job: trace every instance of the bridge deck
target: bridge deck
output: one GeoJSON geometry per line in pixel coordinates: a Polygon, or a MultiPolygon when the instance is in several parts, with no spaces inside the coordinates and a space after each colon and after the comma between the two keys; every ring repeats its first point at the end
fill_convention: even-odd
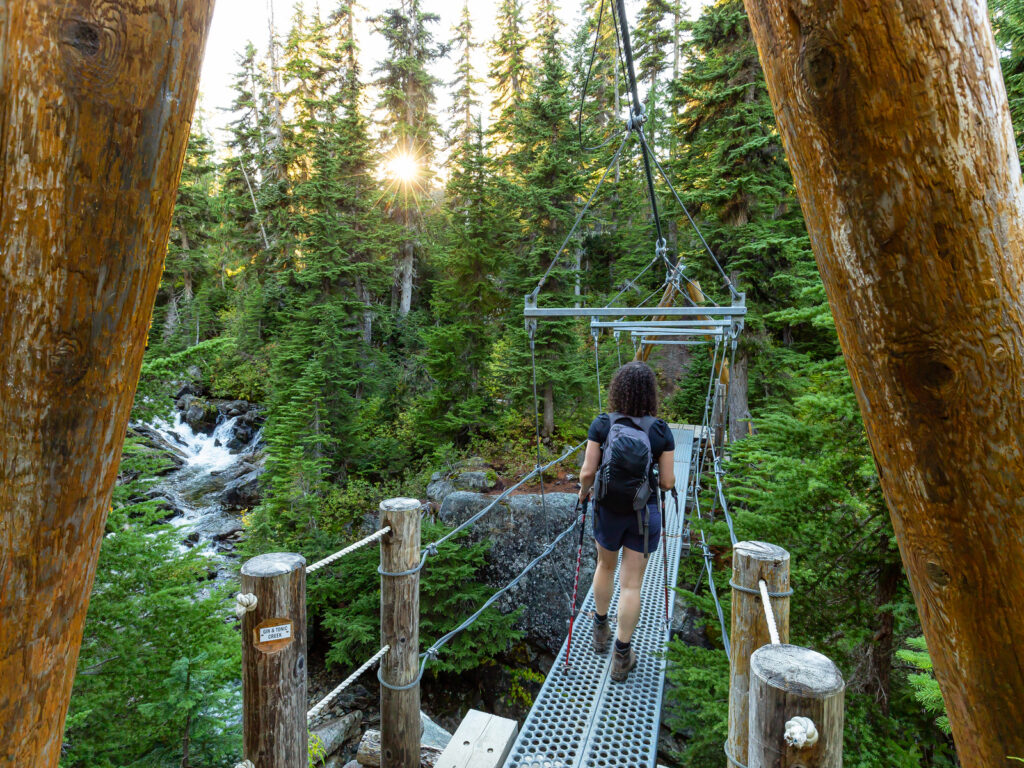
{"type": "MultiPolygon", "coordinates": [[[[565,668],[565,644],[540,691],[505,764],[505,768],[655,768],[665,665],[664,651],[670,628],[665,626],[663,555],[668,552],[668,583],[671,588],[676,582],[685,515],[668,499],[664,543],[650,558],[641,590],[643,609],[632,643],[638,654],[638,665],[623,684],[610,681],[611,653],[600,656],[591,651],[592,616],[594,601],[592,588],[588,593],[575,623],[569,670],[565,668]]],[[[689,479],[695,427],[673,425],[676,481],[682,508],[689,479]]],[[[617,604],[619,590],[617,574],[612,608],[617,604]]],[[[669,621],[675,600],[669,599],[669,621]]]]}

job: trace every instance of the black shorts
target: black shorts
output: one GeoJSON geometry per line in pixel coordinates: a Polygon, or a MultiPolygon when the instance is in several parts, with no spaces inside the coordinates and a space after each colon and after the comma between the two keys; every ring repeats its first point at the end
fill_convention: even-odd
{"type": "MultiPolygon", "coordinates": [[[[631,510],[624,513],[610,512],[597,503],[595,507],[593,526],[594,539],[605,549],[616,552],[623,547],[640,553],[644,553],[644,542],[643,533],[639,526],[636,513],[631,510]]],[[[648,503],[649,522],[648,531],[648,554],[653,552],[659,547],[662,525],[661,515],[656,501],[648,503]]]]}

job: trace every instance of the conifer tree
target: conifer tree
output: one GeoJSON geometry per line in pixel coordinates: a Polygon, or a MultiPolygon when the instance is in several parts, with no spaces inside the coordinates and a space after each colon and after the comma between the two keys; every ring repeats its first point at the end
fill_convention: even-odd
{"type": "Polygon", "coordinates": [[[439,21],[439,15],[422,11],[422,0],[403,0],[401,7],[389,9],[373,20],[377,30],[387,41],[389,55],[378,68],[377,84],[381,91],[381,105],[387,116],[381,135],[393,178],[388,203],[396,221],[405,232],[396,257],[395,279],[396,287],[395,303],[400,316],[408,315],[412,307],[417,251],[422,251],[423,210],[430,202],[426,191],[431,181],[435,142],[441,129],[433,112],[437,80],[429,71],[430,65],[445,54],[445,48],[436,44],[429,26],[439,21]]]}
{"type": "Polygon", "coordinates": [[[286,129],[283,151],[290,167],[292,218],[288,232],[294,259],[280,265],[272,280],[281,298],[274,316],[276,332],[272,358],[273,396],[265,432],[271,452],[265,482],[268,492],[256,521],[258,534],[276,542],[306,535],[330,523],[316,519],[326,495],[366,454],[361,413],[365,403],[380,389],[380,373],[387,368],[372,343],[372,311],[366,306],[371,297],[385,293],[388,280],[384,256],[389,246],[386,225],[375,203],[372,154],[366,118],[362,115],[351,0],[343,0],[324,22],[314,16],[303,28],[293,27],[286,44],[284,69],[294,115],[286,129]]]}
{"type": "MultiPolygon", "coordinates": [[[[572,120],[573,109],[563,48],[558,36],[560,25],[554,0],[542,0],[532,23],[536,32],[534,45],[540,56],[540,66],[526,100],[513,117],[511,148],[506,158],[513,182],[507,192],[522,226],[520,251],[508,260],[502,279],[512,296],[522,296],[534,289],[541,275],[556,260],[557,252],[574,219],[574,204],[581,189],[581,178],[575,159],[577,139],[572,120]]],[[[536,337],[539,395],[543,403],[543,433],[549,437],[554,429],[556,393],[570,402],[583,396],[585,351],[580,345],[580,330],[567,322],[540,322],[536,337]]],[[[522,325],[510,322],[492,357],[491,371],[497,387],[522,399],[530,394],[530,353],[522,325]]],[[[542,293],[543,300],[559,303],[569,302],[574,281],[569,257],[561,253],[542,293]]]]}
{"type": "Polygon", "coordinates": [[[484,425],[493,405],[484,388],[484,370],[495,331],[496,311],[503,302],[494,280],[501,253],[501,222],[492,205],[494,186],[492,165],[486,155],[471,60],[474,44],[467,2],[453,44],[459,61],[452,108],[454,144],[451,149],[444,215],[447,223],[435,260],[440,273],[431,293],[431,312],[434,324],[424,330],[423,365],[433,385],[419,405],[415,433],[433,443],[446,441],[464,442],[470,433],[484,425]]]}

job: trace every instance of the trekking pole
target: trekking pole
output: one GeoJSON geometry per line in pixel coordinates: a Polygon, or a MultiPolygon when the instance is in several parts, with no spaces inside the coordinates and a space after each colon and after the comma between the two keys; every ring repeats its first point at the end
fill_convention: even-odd
{"type": "MultiPolygon", "coordinates": [[[[569,626],[565,660],[564,665],[567,669],[571,666],[570,659],[573,627],[576,610],[577,595],[583,545],[585,534],[585,526],[589,498],[582,501],[582,513],[576,565],[571,608],[569,620],[569,626]]],[[[580,502],[577,501],[576,509],[580,508],[580,502]]]]}
{"type": "Polygon", "coordinates": [[[660,501],[662,516],[662,546],[664,585],[665,609],[665,622],[666,630],[669,630],[669,600],[668,577],[668,537],[666,505],[666,491],[660,488],[660,501]]]}

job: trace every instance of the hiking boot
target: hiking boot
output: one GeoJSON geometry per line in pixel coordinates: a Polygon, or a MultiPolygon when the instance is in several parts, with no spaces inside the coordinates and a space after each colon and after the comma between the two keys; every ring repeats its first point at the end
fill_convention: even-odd
{"type": "Polygon", "coordinates": [[[637,657],[636,653],[631,647],[628,651],[622,652],[616,650],[613,657],[610,675],[612,680],[616,682],[625,682],[629,673],[637,665],[637,657]]]}
{"type": "Polygon", "coordinates": [[[600,623],[595,620],[593,623],[593,649],[596,654],[606,654],[609,650],[612,636],[610,623],[607,619],[600,623]]]}

